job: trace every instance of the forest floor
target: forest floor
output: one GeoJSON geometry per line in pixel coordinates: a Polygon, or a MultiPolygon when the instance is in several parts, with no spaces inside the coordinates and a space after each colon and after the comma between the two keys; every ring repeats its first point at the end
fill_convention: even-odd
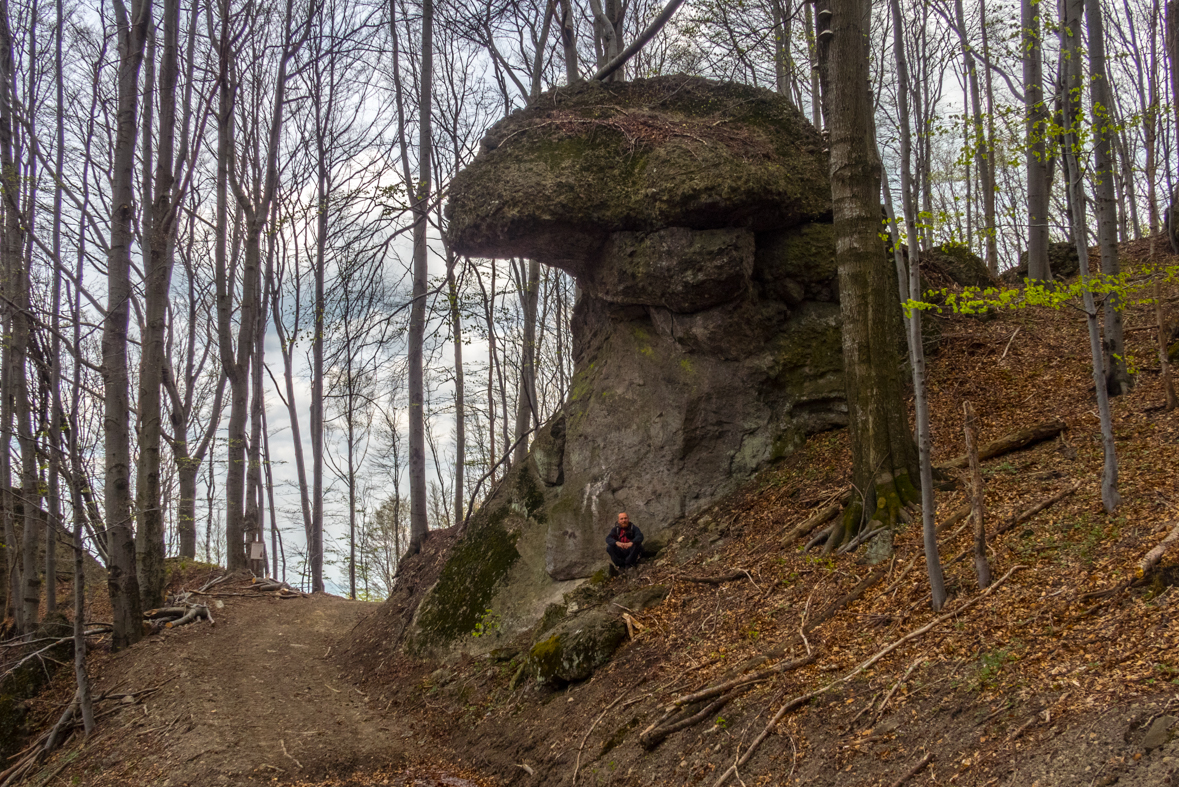
{"type": "MultiPolygon", "coordinates": [[[[395,597],[381,606],[322,596],[287,600],[214,595],[216,626],[200,623],[149,638],[123,654],[96,653],[93,664],[98,694],[160,689],[129,704],[103,702],[98,737],[83,748],[73,738],[31,784],[140,785],[292,784],[546,785],[710,785],[745,752],[790,699],[816,693],[784,714],[728,785],[1043,787],[1179,787],[1179,553],[1173,551],[1145,585],[1125,588],[1139,562],[1179,517],[1179,411],[1163,411],[1152,307],[1132,304],[1125,314],[1129,350],[1138,373],[1135,391],[1112,402],[1123,504],[1112,517],[1103,512],[1100,497],[1102,453],[1084,321],[1076,311],[1021,310],[988,318],[946,317],[929,370],[936,462],[963,453],[962,403],[973,402],[983,443],[1030,424],[1060,417],[1069,427],[1062,437],[984,463],[990,564],[998,584],[984,594],[978,591],[971,559],[955,559],[970,545],[970,527],[949,528],[939,543],[951,597],[940,617],[931,611],[917,525],[896,533],[894,559],[879,568],[863,564],[860,552],[828,559],[800,550],[806,538],[783,544],[782,536],[849,483],[850,458],[845,431],[825,432],[677,530],[678,539],[656,559],[593,590],[604,604],[616,593],[656,583],[671,589],[663,603],[636,617],[642,628],[588,681],[557,688],[514,682],[527,640],[500,642],[499,660],[461,656],[440,661],[403,655],[396,646],[414,604],[437,574],[454,534],[433,533],[420,556],[406,562],[395,597]],[[760,682],[648,751],[638,739],[671,700],[760,666],[794,659],[814,650],[811,663],[760,682]],[[999,534],[1018,512],[1072,489],[1052,506],[999,534]],[[737,570],[742,578],[711,585],[687,580],[737,570]],[[838,603],[878,571],[877,581],[849,604],[838,603]],[[833,612],[803,639],[799,628],[833,612]],[[856,667],[891,646],[869,669],[856,667]]],[[[73,687],[64,673],[38,702],[43,718],[54,718],[73,687]]],[[[938,495],[939,523],[965,502],[962,485],[938,495]]],[[[1123,246],[1126,267],[1141,266],[1147,245],[1123,246]]],[[[1179,286],[1164,290],[1174,320],[1179,286]]]]}
{"type": "MultiPolygon", "coordinates": [[[[98,651],[91,662],[95,697],[106,696],[95,708],[100,717],[95,737],[83,747],[76,737],[25,782],[29,784],[64,784],[102,786],[157,785],[161,787],[281,784],[351,785],[417,785],[421,787],[478,787],[482,784],[456,760],[444,762],[444,747],[429,744],[415,725],[391,720],[373,700],[344,677],[330,656],[334,644],[378,605],[321,594],[286,600],[250,591],[248,581],[228,582],[213,587],[201,600],[210,604],[215,624],[203,621],[153,634],[131,649],[117,654],[98,651]]],[[[72,670],[61,669],[51,690],[37,701],[46,718],[55,718],[72,693],[72,670]]],[[[188,581],[174,580],[173,587],[198,588],[209,574],[189,572],[188,581]]]]}

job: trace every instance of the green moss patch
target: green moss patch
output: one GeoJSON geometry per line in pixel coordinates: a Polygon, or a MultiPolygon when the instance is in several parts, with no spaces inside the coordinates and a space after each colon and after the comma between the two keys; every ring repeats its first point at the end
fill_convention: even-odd
{"type": "Polygon", "coordinates": [[[509,533],[503,524],[509,512],[506,506],[489,515],[484,526],[470,532],[456,544],[440,574],[438,582],[423,602],[418,615],[419,644],[426,646],[447,642],[472,633],[489,607],[497,585],[520,557],[515,547],[518,535],[509,533]]]}

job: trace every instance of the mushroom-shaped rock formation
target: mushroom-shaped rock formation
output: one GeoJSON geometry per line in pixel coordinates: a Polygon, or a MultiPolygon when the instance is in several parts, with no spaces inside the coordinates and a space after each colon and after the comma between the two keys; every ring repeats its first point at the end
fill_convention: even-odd
{"type": "MultiPolygon", "coordinates": [[[[450,243],[461,254],[488,256],[527,255],[575,275],[581,291],[572,317],[574,376],[564,417],[542,428],[525,468],[518,468],[473,521],[467,537],[478,538],[482,521],[511,537],[522,560],[497,575],[497,584],[513,592],[480,587],[474,606],[528,626],[568,581],[585,578],[605,565],[604,535],[623,509],[653,541],[772,460],[790,453],[811,433],[846,423],[838,299],[826,154],[820,136],[785,98],[765,90],[680,76],[623,83],[590,83],[548,93],[491,129],[477,158],[453,181],[448,209],[450,243]]],[[[418,617],[443,619],[442,598],[425,603],[418,617]]]]}

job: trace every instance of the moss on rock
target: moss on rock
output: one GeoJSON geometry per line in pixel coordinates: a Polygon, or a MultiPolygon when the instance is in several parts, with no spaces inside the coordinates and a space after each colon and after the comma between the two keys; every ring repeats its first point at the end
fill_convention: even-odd
{"type": "Polygon", "coordinates": [[[509,509],[505,506],[487,516],[481,527],[473,529],[456,543],[434,587],[422,603],[417,616],[418,646],[429,646],[452,640],[471,633],[484,615],[499,583],[519,558],[515,545],[517,535],[508,532],[504,525],[509,509]]]}
{"type": "Polygon", "coordinates": [[[454,179],[447,208],[451,241],[460,253],[500,256],[519,253],[572,269],[598,250],[608,233],[685,226],[702,229],[743,224],[754,229],[784,227],[831,214],[826,160],[820,135],[786,99],[768,90],[683,75],[615,83],[590,82],[551,91],[489,130],[478,158],[454,179]]]}
{"type": "Polygon", "coordinates": [[[527,669],[539,683],[557,685],[586,679],[599,667],[606,663],[617,648],[625,641],[627,634],[625,623],[619,618],[606,612],[597,610],[563,621],[548,637],[533,645],[526,662],[527,669]]]}

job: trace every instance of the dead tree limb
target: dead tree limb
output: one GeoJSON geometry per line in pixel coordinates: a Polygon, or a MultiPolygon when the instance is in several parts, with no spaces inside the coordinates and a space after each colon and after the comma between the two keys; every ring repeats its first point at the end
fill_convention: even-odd
{"type": "Polygon", "coordinates": [[[693,725],[705,719],[739,694],[760,683],[786,672],[799,668],[814,661],[818,652],[813,651],[802,657],[779,664],[750,675],[741,676],[711,687],[677,698],[664,708],[664,714],[640,734],[639,739],[645,749],[652,749],[668,736],[693,725]],[[675,718],[685,707],[720,697],[698,712],[680,719],[675,718]]]}
{"type": "Polygon", "coordinates": [[[907,781],[918,773],[932,761],[933,757],[932,752],[927,752],[923,757],[901,776],[892,783],[891,787],[901,787],[907,781]]]}
{"type": "MultiPolygon", "coordinates": [[[[1067,429],[1067,424],[1059,418],[1054,418],[1009,434],[980,447],[978,451],[979,461],[986,461],[1030,446],[1055,437],[1067,429]]],[[[936,466],[942,469],[956,468],[964,469],[970,460],[965,454],[936,466]]]]}
{"type": "Polygon", "coordinates": [[[969,467],[971,512],[974,526],[973,555],[978,585],[980,589],[985,589],[991,582],[991,571],[986,555],[986,544],[984,510],[984,488],[977,445],[977,434],[975,413],[972,404],[966,400],[963,404],[965,443],[969,467]]]}
{"type": "Polygon", "coordinates": [[[640,744],[647,750],[653,749],[667,737],[681,730],[689,727],[709,717],[720,709],[732,699],[750,688],[752,684],[748,683],[731,689],[693,715],[662,727],[647,731],[640,735],[640,744]]]}
{"type": "Polygon", "coordinates": [[[1179,540],[1179,520],[1176,520],[1169,534],[1157,545],[1146,554],[1139,564],[1137,572],[1138,577],[1143,577],[1156,567],[1163,557],[1168,548],[1179,540]]]}
{"type": "Polygon", "coordinates": [[[201,618],[211,619],[209,613],[208,607],[204,605],[196,605],[191,608],[181,617],[165,624],[167,628],[173,628],[185,625],[201,618]]]}
{"type": "Polygon", "coordinates": [[[997,529],[994,536],[1003,534],[1024,522],[1078,490],[1081,485],[1079,481],[1061,490],[1056,494],[1034,505],[1012,518],[997,529]]]}
{"type": "Polygon", "coordinates": [[[859,598],[870,588],[877,584],[887,575],[889,568],[888,564],[881,564],[858,584],[847,594],[831,604],[815,617],[808,621],[804,627],[803,631],[808,634],[831,618],[841,609],[859,598]]]}
{"type": "Polygon", "coordinates": [[[781,539],[782,543],[787,543],[799,537],[810,533],[814,528],[835,516],[852,499],[853,489],[849,489],[832,496],[829,500],[803,521],[789,530],[781,539]]]}
{"type": "Polygon", "coordinates": [[[740,570],[719,576],[709,577],[691,577],[685,576],[679,578],[684,581],[692,583],[718,585],[746,578],[746,572],[740,570]]]}

